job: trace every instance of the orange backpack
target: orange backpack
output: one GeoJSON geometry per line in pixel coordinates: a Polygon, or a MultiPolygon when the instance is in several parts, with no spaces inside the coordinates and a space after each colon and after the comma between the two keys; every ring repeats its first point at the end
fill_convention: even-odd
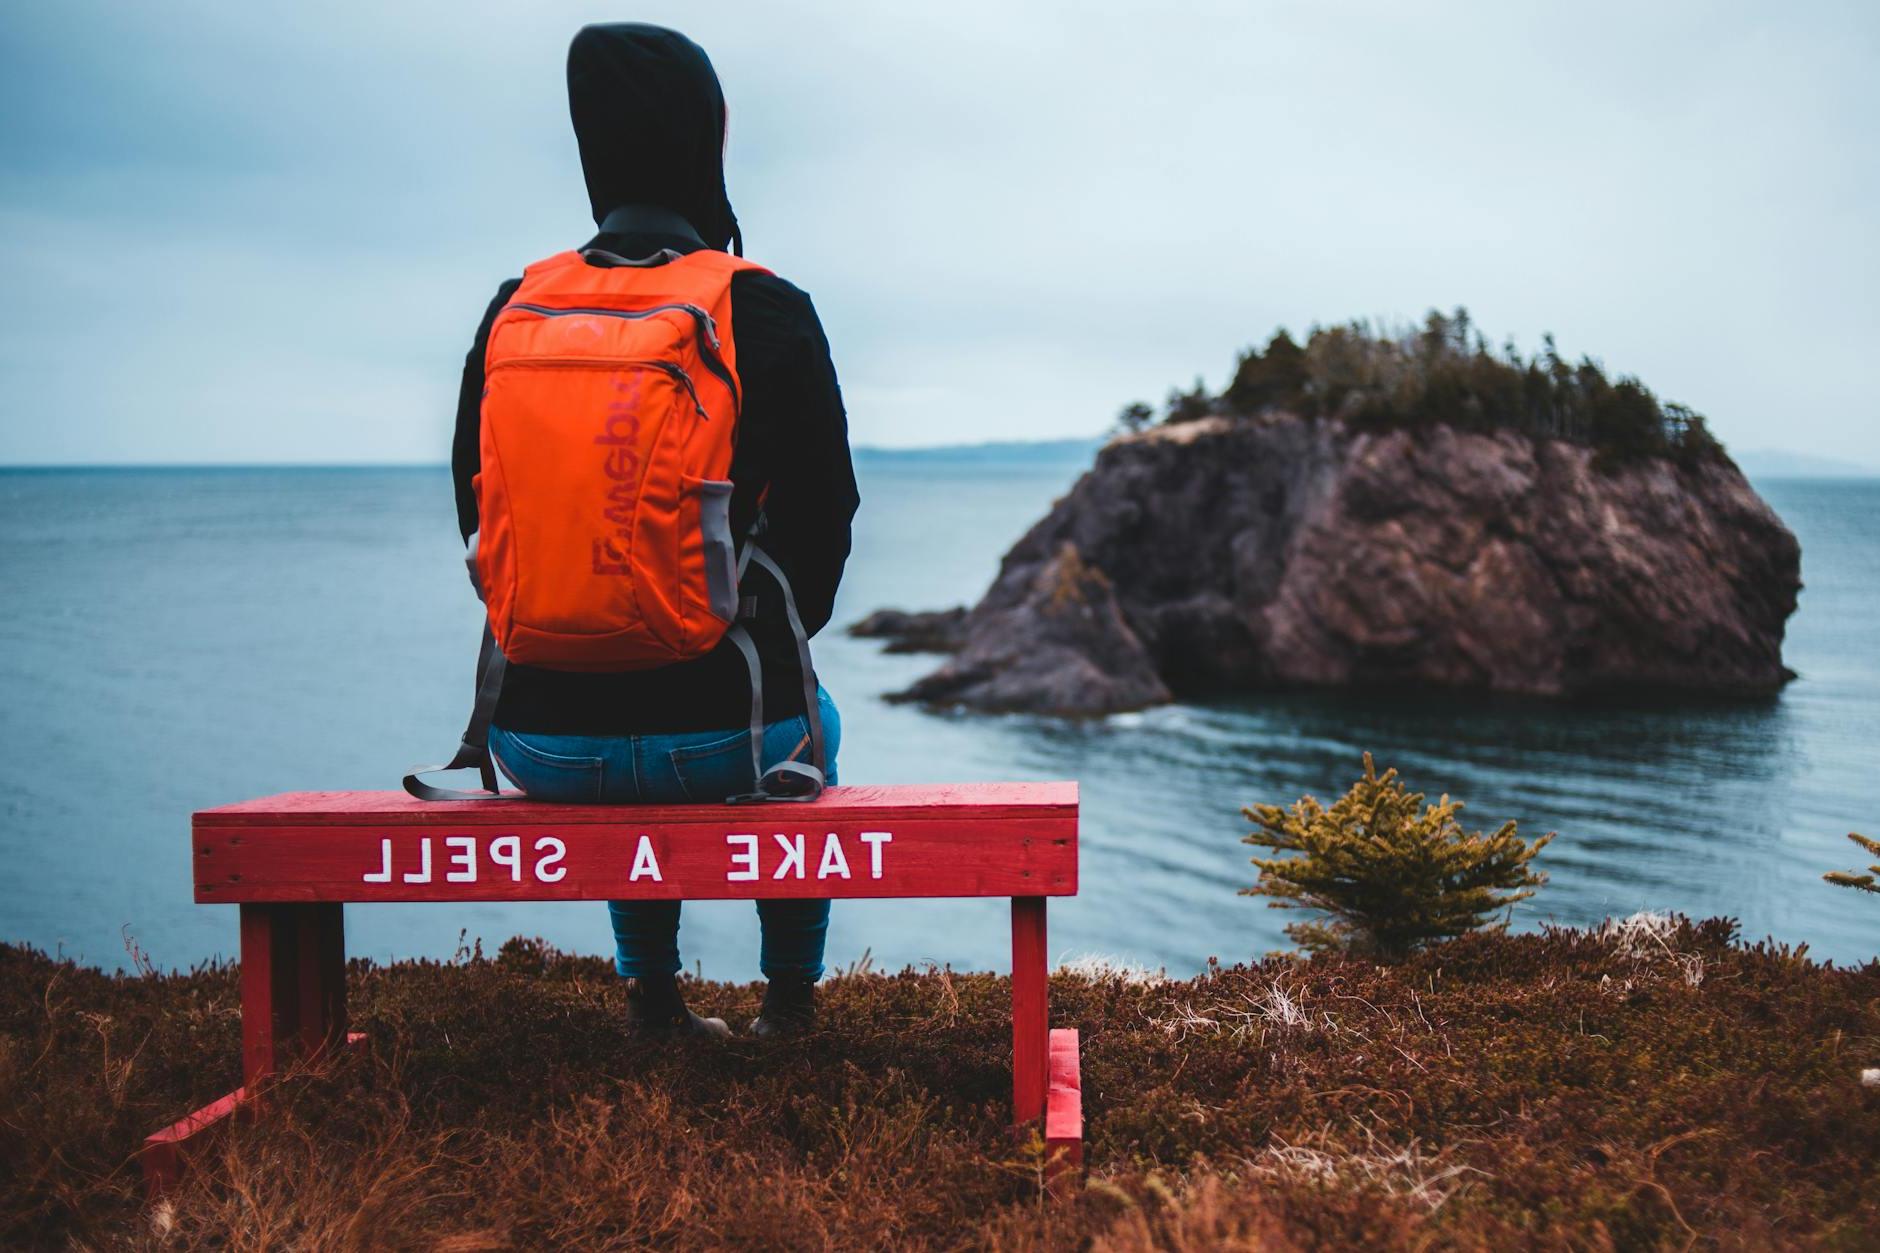
{"type": "Polygon", "coordinates": [[[720,251],[665,252],[637,261],[594,250],[560,253],[529,267],[518,289],[491,323],[480,422],[480,471],[474,481],[480,528],[470,539],[466,562],[488,613],[475,710],[456,757],[446,765],[419,768],[405,778],[406,790],[424,799],[471,799],[498,793],[486,737],[507,662],[567,671],[616,672],[650,668],[704,656],[729,636],[745,656],[752,675],[752,753],[759,791],[738,799],[812,799],[821,789],[822,747],[813,668],[787,579],[751,536],[732,536],[730,471],[741,401],[730,315],[730,287],[736,272],[763,268],[720,251]],[[755,649],[739,618],[751,609],[739,590],[746,563],[755,561],[780,583],[798,643],[812,728],[813,766],[789,762],[765,774],[759,754],[763,726],[761,674],[755,649]],[[486,793],[456,792],[426,784],[418,776],[429,770],[478,767],[486,793]]]}

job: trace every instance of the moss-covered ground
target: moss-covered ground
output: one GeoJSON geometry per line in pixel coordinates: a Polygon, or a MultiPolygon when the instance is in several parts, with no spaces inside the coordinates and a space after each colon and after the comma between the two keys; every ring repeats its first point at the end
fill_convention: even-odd
{"type": "MultiPolygon", "coordinates": [[[[1003,1130],[1009,1087],[1009,990],[1003,978],[941,971],[847,975],[824,985],[820,1029],[801,1041],[676,1048],[624,1039],[620,988],[605,964],[514,941],[492,960],[351,966],[353,1022],[371,1036],[371,1050],[279,1082],[260,1121],[238,1125],[166,1204],[145,1206],[132,1154],[143,1134],[230,1089],[238,1072],[239,1014],[233,970],[116,976],[0,946],[0,1247],[150,1247],[499,1249],[604,1246],[819,1248],[1880,1247],[1880,1089],[1861,1085],[1861,1068],[1880,1066],[1880,964],[1837,970],[1777,948],[1736,943],[1728,925],[1642,922],[1603,931],[1476,936],[1444,944],[1393,968],[1328,958],[1221,968],[1183,982],[1101,970],[1053,977],[1053,1023],[1082,1029],[1089,1174],[1072,1197],[1044,1199],[1036,1154],[1003,1130]]],[[[758,987],[707,983],[690,986],[694,1006],[741,1023],[756,1009],[758,987]]]]}

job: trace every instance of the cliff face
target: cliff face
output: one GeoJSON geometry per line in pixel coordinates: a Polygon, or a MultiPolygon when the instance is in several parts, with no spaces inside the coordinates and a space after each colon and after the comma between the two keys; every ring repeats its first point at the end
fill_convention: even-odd
{"type": "Polygon", "coordinates": [[[954,657],[903,696],[991,709],[1093,714],[1244,687],[1383,683],[1555,695],[1652,688],[1744,694],[1774,692],[1787,678],[1780,643],[1800,585],[1798,542],[1734,467],[1721,459],[1688,466],[1655,459],[1604,472],[1582,445],[1448,430],[1371,432],[1284,416],[1167,425],[1111,442],[1069,494],[1007,553],[993,587],[961,623],[946,623],[954,657]]]}

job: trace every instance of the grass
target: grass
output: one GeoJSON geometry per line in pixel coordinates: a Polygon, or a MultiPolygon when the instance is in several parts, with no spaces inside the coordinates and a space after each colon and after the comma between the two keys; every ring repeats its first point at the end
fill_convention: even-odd
{"type": "MultiPolygon", "coordinates": [[[[278,1083],[264,1120],[242,1125],[165,1206],[144,1208],[131,1154],[143,1134],[229,1089],[239,1068],[235,972],[111,975],[0,945],[0,1247],[402,1248],[452,1250],[597,1246],[1149,1248],[1874,1247],[1880,1240],[1880,1093],[1858,1077],[1880,1061],[1880,963],[1838,970],[1779,947],[1736,943],[1729,923],[1643,918],[1597,930],[1462,937],[1390,968],[1342,958],[1275,959],[1174,982],[1087,962],[1053,979],[1053,1023],[1081,1027],[1090,1177],[1069,1201],[1045,1202],[1034,1151],[1006,1137],[1010,992],[1003,978],[943,971],[850,974],[824,986],[822,1027],[808,1040],[678,1050],[623,1040],[619,986],[605,964],[511,941],[495,959],[351,966],[354,1024],[372,1035],[372,1051],[278,1083]]],[[[757,1008],[757,986],[694,985],[695,1007],[742,1022],[757,1008]]]]}

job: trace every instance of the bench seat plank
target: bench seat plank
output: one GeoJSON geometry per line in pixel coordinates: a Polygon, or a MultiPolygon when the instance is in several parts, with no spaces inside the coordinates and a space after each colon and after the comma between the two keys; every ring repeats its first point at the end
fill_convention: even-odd
{"type": "Polygon", "coordinates": [[[386,825],[408,825],[513,822],[521,817],[534,822],[580,823],[613,821],[625,812],[646,823],[695,820],[702,814],[733,815],[790,808],[806,813],[912,816],[943,808],[951,818],[1012,817],[1019,811],[1075,811],[1079,800],[1076,782],[980,783],[904,786],[844,786],[830,788],[813,803],[775,803],[763,805],[652,805],[620,806],[548,804],[510,793],[502,800],[423,802],[402,791],[288,792],[199,811],[192,817],[195,827],[234,825],[351,825],[363,820],[386,825]]]}
{"type": "Polygon", "coordinates": [[[447,901],[1037,896],[1072,895],[1077,891],[1077,792],[1075,783],[832,788],[814,803],[725,806],[568,806],[526,801],[421,802],[400,792],[292,793],[199,812],[193,821],[196,898],[199,903],[447,901]]]}

